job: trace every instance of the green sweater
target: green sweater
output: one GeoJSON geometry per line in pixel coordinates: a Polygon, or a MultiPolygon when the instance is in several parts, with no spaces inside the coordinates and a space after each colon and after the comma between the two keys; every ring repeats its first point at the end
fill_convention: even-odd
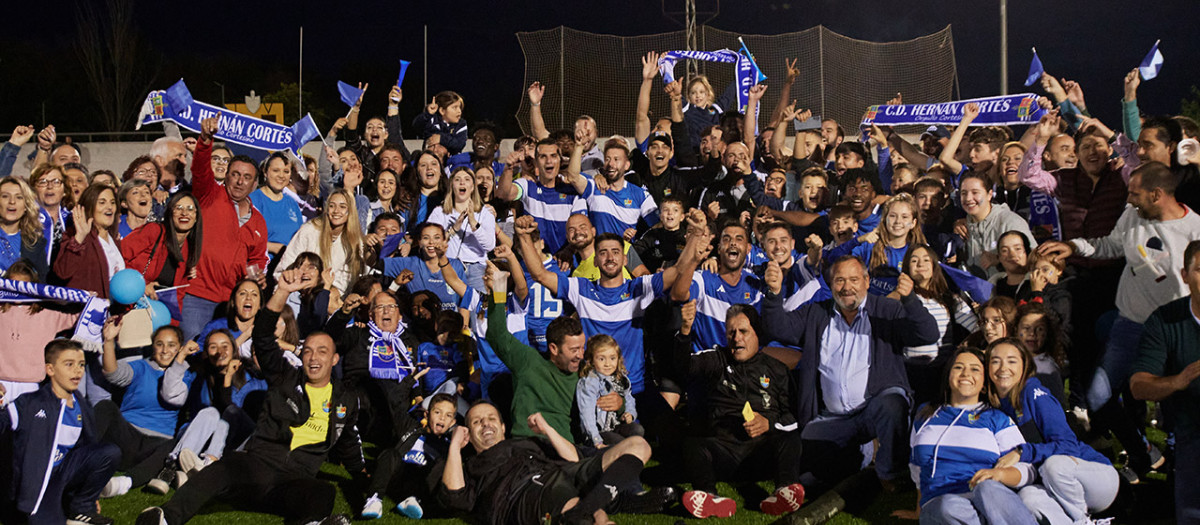
{"type": "MultiPolygon", "coordinates": [[[[1189,363],[1200,360],[1200,326],[1190,308],[1191,296],[1186,296],[1163,305],[1152,313],[1145,323],[1132,373],[1146,372],[1159,377],[1179,374],[1189,363]]],[[[1176,433],[1193,438],[1200,437],[1200,380],[1192,382],[1187,389],[1170,396],[1163,401],[1164,412],[1176,420],[1176,433]]]]}
{"type": "Polygon", "coordinates": [[[571,428],[571,416],[576,388],[579,378],[577,373],[564,373],[534,348],[520,342],[508,331],[504,304],[494,304],[489,307],[487,339],[496,354],[512,372],[514,391],[512,411],[513,421],[512,436],[534,436],[527,423],[528,416],[539,411],[548,423],[566,439],[574,443],[571,428]]]}

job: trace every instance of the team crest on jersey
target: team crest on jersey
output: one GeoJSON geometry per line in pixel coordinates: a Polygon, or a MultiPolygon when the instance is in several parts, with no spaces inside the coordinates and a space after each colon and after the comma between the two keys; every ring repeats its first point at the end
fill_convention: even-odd
{"type": "Polygon", "coordinates": [[[769,388],[770,384],[770,378],[766,376],[760,376],[759,380],[760,382],[760,386],[764,389],[765,389],[769,388]]]}
{"type": "Polygon", "coordinates": [[[346,406],[339,404],[336,410],[336,416],[340,419],[344,419],[347,411],[346,406]]]}
{"type": "Polygon", "coordinates": [[[968,416],[968,421],[972,423],[973,423],[977,422],[980,418],[980,414],[978,413],[973,413],[968,416]]]}
{"type": "Polygon", "coordinates": [[[663,194],[664,192],[664,196],[668,196],[672,195],[672,190],[669,188],[665,188],[663,194]]]}
{"type": "Polygon", "coordinates": [[[327,401],[323,404],[323,411],[327,414],[331,412],[331,408],[332,408],[331,402],[327,401]]]}
{"type": "Polygon", "coordinates": [[[623,202],[624,206],[629,207],[633,205],[633,203],[632,199],[626,198],[623,202]]]}
{"type": "Polygon", "coordinates": [[[630,294],[628,292],[624,292],[626,293],[621,294],[620,298],[622,301],[627,300],[630,298],[630,294]]]}
{"type": "Polygon", "coordinates": [[[745,300],[749,301],[751,298],[751,293],[747,292],[745,292],[744,295],[744,300],[745,300]]]}

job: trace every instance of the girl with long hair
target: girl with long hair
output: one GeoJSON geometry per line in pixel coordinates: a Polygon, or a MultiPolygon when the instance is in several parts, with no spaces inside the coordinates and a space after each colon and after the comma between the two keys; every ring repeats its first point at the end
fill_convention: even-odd
{"type": "Polygon", "coordinates": [[[496,219],[491,210],[485,207],[476,185],[475,175],[469,167],[461,166],[451,174],[450,190],[444,198],[442,206],[434,210],[429,217],[429,222],[442,226],[445,230],[448,238],[447,255],[460,261],[464,266],[466,273],[462,278],[468,285],[482,293],[484,289],[483,278],[489,253],[496,246],[496,219]]]}
{"type": "Polygon", "coordinates": [[[115,273],[126,268],[118,236],[116,191],[108,185],[96,184],[85,189],[80,198],[80,202],[72,212],[72,223],[64,235],[58,254],[53,263],[53,272],[63,286],[97,292],[98,297],[109,299],[109,282],[115,273]]]}
{"type": "Polygon", "coordinates": [[[338,295],[349,288],[351,281],[361,275],[365,267],[363,259],[364,236],[354,196],[347,189],[341,188],[330,194],[326,201],[324,215],[307,222],[298,230],[281,259],[275,273],[276,279],[286,269],[292,266],[299,254],[309,251],[318,254],[332,272],[332,284],[338,295]]]}
{"type": "Polygon", "coordinates": [[[0,178],[0,244],[0,271],[6,270],[21,259],[27,261],[36,273],[39,280],[44,280],[48,273],[49,256],[51,249],[43,224],[39,219],[39,207],[33,191],[27,183],[20,178],[10,176],[0,178]]]}
{"type": "MultiPolygon", "coordinates": [[[[906,254],[911,247],[925,244],[925,238],[920,225],[920,210],[912,196],[907,194],[901,194],[889,198],[883,205],[881,212],[882,220],[877,228],[860,236],[852,242],[842,244],[830,251],[826,257],[826,261],[832,261],[843,255],[851,254],[863,261],[872,277],[899,276],[906,254]]],[[[877,295],[886,295],[893,291],[877,286],[874,278],[870,291],[877,295]]]]}
{"type": "MultiPolygon", "coordinates": [[[[167,217],[165,221],[148,223],[122,240],[121,250],[126,266],[141,272],[147,284],[147,295],[157,298],[154,289],[182,286],[194,277],[202,248],[203,222],[198,203],[190,193],[181,191],[173,195],[167,202],[167,217]]],[[[187,289],[181,289],[176,295],[180,305],[187,289]]]]}

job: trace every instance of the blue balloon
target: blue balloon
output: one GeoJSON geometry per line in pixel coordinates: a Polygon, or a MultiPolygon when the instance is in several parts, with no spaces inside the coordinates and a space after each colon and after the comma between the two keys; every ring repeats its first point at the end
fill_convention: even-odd
{"type": "Polygon", "coordinates": [[[145,290],[146,284],[142,275],[134,269],[126,269],[118,272],[114,275],[110,281],[110,298],[117,303],[128,305],[136,302],[145,295],[145,290]]]}
{"type": "Polygon", "coordinates": [[[163,302],[156,300],[148,300],[153,329],[157,330],[159,328],[170,324],[172,319],[170,312],[167,307],[163,302]]]}

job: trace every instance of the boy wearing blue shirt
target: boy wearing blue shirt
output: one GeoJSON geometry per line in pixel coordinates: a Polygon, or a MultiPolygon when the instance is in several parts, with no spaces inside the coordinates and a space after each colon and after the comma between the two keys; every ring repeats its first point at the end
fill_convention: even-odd
{"type": "MultiPolygon", "coordinates": [[[[0,411],[0,438],[11,432],[13,441],[12,476],[13,492],[17,509],[28,516],[29,523],[33,524],[108,525],[115,521],[98,513],[96,501],[120,461],[120,450],[114,445],[100,442],[95,426],[96,418],[91,408],[76,392],[84,375],[85,357],[79,342],[56,338],[44,347],[47,379],[37,391],[19,397],[0,411]]],[[[5,394],[0,386],[0,398],[5,394]]]]}

